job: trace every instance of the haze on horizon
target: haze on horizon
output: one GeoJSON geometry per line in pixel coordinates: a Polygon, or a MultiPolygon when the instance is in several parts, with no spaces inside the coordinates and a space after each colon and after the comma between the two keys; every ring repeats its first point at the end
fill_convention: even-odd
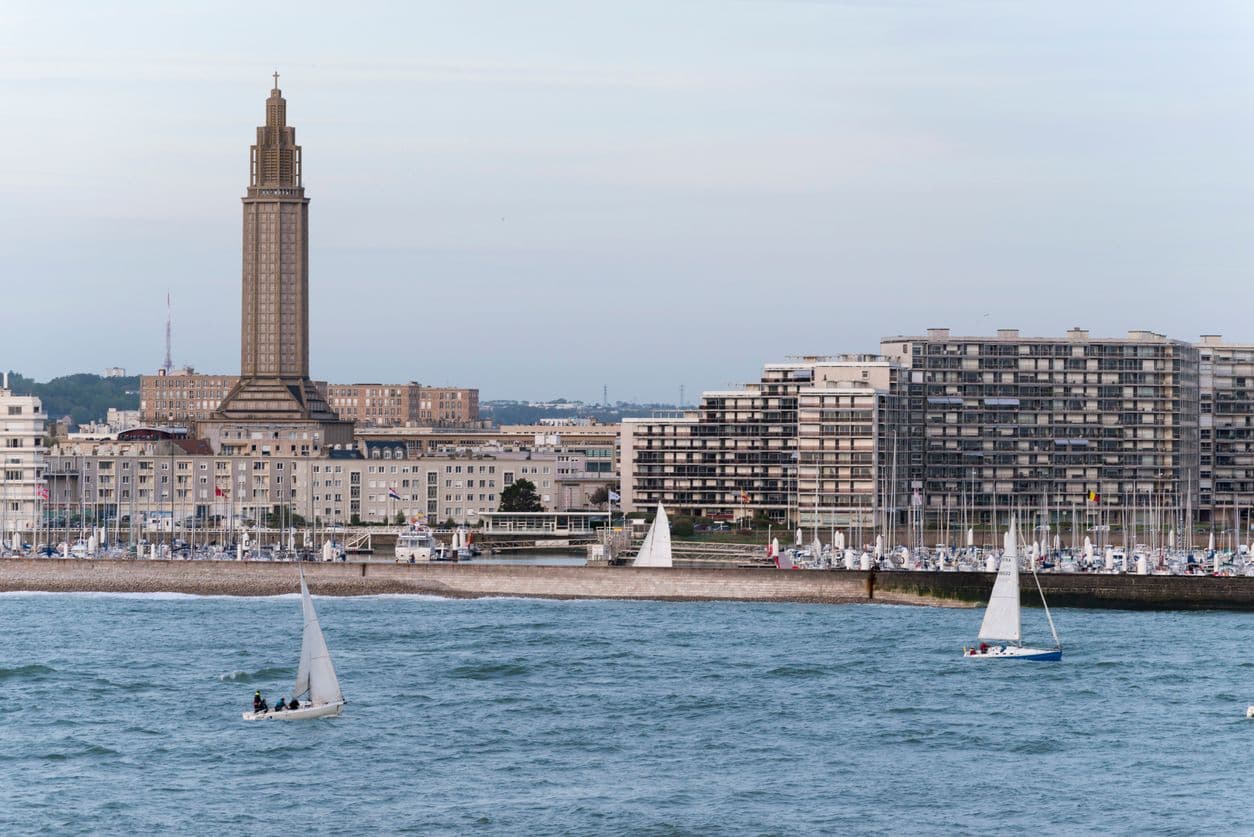
{"type": "Polygon", "coordinates": [[[1254,8],[1240,2],[1139,4],[896,0],[680,0],[591,4],[570,1],[263,5],[130,3],[121,11],[81,2],[11,2],[0,15],[0,258],[4,266],[0,365],[40,378],[115,365],[150,373],[162,362],[166,290],[175,303],[174,363],[222,373],[239,371],[240,209],[252,139],[276,68],[303,153],[310,210],[312,374],[328,381],[402,381],[479,386],[483,398],[571,398],[662,401],[755,378],[761,363],[804,353],[876,352],[880,337],[944,325],[966,334],[1008,327],[1050,336],[1078,324],[1104,335],[1142,327],[1190,340],[1205,332],[1254,343],[1247,289],[1253,266],[1254,8]]]}

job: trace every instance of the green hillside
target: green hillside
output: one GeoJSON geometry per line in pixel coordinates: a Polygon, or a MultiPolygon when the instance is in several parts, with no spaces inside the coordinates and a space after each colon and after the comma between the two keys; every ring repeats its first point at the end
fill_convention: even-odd
{"type": "Polygon", "coordinates": [[[139,409],[139,376],[106,378],[99,375],[83,373],[58,377],[43,383],[32,380],[10,371],[10,388],[15,394],[38,396],[50,421],[67,415],[71,416],[75,424],[103,419],[109,407],[121,409],[139,409]]]}

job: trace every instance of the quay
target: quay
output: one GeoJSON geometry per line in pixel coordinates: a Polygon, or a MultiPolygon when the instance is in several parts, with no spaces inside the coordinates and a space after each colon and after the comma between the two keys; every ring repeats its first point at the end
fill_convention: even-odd
{"type": "MultiPolygon", "coordinates": [[[[302,563],[311,590],[317,595],[424,594],[452,598],[511,597],[562,599],[625,599],[630,600],[784,602],[833,604],[868,603],[978,608],[988,599],[994,575],[980,572],[784,571],[767,568],[685,568],[665,569],[474,564],[401,564],[358,562],[302,563]]],[[[151,593],[180,593],[198,595],[266,596],[296,591],[296,567],[286,562],[52,559],[0,559],[0,591],[151,593]]],[[[1051,604],[1062,607],[1181,610],[1218,609],[1254,611],[1254,578],[1234,577],[1091,574],[1042,574],[1039,579],[1051,604]]],[[[1024,605],[1040,602],[1035,590],[1024,587],[1024,605]]]]}

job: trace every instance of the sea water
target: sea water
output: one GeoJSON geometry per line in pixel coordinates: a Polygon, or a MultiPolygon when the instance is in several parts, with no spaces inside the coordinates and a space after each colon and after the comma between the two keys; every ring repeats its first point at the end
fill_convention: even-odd
{"type": "Polygon", "coordinates": [[[1254,694],[1254,616],[1224,613],[1149,613],[1061,610],[1055,616],[1067,645],[1064,663],[972,662],[959,655],[978,628],[981,611],[879,606],[443,599],[393,596],[315,599],[348,703],[341,718],[291,723],[241,721],[257,688],[273,703],[290,692],[299,646],[299,601],[295,595],[262,599],[157,595],[0,595],[0,832],[253,834],[409,832],[535,834],[1071,833],[1210,833],[1254,830],[1250,801],[1254,724],[1243,715],[1254,694]]]}

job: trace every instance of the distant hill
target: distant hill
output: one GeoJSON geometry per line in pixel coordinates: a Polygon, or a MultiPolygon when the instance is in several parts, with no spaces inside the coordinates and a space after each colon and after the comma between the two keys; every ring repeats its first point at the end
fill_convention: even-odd
{"type": "Polygon", "coordinates": [[[38,396],[50,421],[69,415],[75,424],[104,419],[109,407],[132,410],[139,408],[139,376],[106,378],[99,375],[83,373],[57,377],[43,384],[10,371],[10,388],[15,394],[38,396]]]}
{"type": "Polygon", "coordinates": [[[480,402],[481,418],[488,419],[499,425],[532,424],[543,418],[593,418],[604,424],[618,423],[623,416],[637,416],[646,417],[658,412],[668,412],[677,410],[677,406],[666,404],[639,404],[620,402],[612,405],[594,404],[559,399],[548,402],[533,402],[502,400],[480,402]]]}

